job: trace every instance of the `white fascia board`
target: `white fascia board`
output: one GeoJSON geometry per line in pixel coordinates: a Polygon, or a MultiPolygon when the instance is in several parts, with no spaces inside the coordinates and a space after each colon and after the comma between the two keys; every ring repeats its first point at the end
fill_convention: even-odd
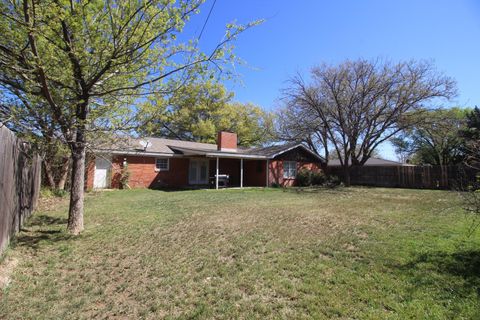
{"type": "Polygon", "coordinates": [[[137,151],[117,150],[108,150],[104,149],[102,150],[94,150],[95,153],[100,153],[104,154],[109,153],[107,154],[122,155],[128,155],[147,156],[170,157],[180,157],[183,155],[174,154],[170,153],[152,152],[137,151]]]}
{"type": "Polygon", "coordinates": [[[242,159],[240,158],[247,159],[268,159],[270,158],[266,156],[254,155],[248,154],[228,153],[223,153],[220,152],[216,153],[206,153],[206,157],[210,157],[229,158],[233,158],[242,159]]]}

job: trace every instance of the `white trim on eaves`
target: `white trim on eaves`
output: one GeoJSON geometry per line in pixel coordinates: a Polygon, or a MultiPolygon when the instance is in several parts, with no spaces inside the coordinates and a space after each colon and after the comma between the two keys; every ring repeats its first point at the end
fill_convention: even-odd
{"type": "Polygon", "coordinates": [[[153,152],[135,151],[131,151],[113,150],[109,150],[104,149],[100,150],[94,150],[96,154],[97,153],[104,154],[125,155],[133,155],[144,156],[163,157],[182,157],[184,156],[180,154],[166,153],[153,152]]]}

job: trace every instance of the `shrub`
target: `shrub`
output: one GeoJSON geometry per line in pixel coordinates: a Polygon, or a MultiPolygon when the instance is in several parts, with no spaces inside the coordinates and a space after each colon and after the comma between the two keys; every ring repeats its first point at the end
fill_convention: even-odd
{"type": "Polygon", "coordinates": [[[296,177],[298,186],[308,186],[312,185],[312,173],[310,170],[304,169],[302,169],[297,172],[297,176],[296,177]]]}
{"type": "Polygon", "coordinates": [[[45,188],[41,188],[40,193],[40,197],[43,198],[50,198],[57,197],[61,198],[67,196],[69,192],[63,189],[52,189],[44,187],[45,188]]]}
{"type": "Polygon", "coordinates": [[[325,183],[326,179],[326,177],[323,171],[316,171],[311,173],[311,184],[317,186],[323,185],[325,183]]]}
{"type": "Polygon", "coordinates": [[[54,189],[53,191],[53,195],[56,197],[64,197],[68,195],[69,194],[68,191],[67,191],[63,189],[54,189]]]}
{"type": "Polygon", "coordinates": [[[298,186],[319,186],[324,184],[326,180],[326,177],[323,171],[314,171],[306,169],[301,169],[297,174],[297,182],[298,186]]]}
{"type": "Polygon", "coordinates": [[[335,188],[341,185],[341,182],[338,176],[332,175],[328,175],[330,176],[327,176],[325,181],[324,186],[330,188],[335,188]]]}

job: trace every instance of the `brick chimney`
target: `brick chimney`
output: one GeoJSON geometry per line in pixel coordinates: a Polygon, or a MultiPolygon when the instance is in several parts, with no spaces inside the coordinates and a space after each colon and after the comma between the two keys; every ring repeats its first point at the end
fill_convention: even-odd
{"type": "Polygon", "coordinates": [[[237,134],[235,133],[220,131],[219,133],[218,131],[217,142],[217,149],[221,151],[236,151],[237,149],[237,134]]]}

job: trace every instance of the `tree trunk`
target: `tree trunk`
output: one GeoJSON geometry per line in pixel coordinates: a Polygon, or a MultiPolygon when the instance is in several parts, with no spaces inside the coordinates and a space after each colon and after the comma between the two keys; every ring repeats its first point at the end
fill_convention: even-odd
{"type": "Polygon", "coordinates": [[[81,143],[77,143],[72,148],[72,168],[71,183],[70,202],[68,224],[67,228],[70,233],[77,235],[84,229],[83,221],[84,201],[84,188],[86,151],[85,144],[81,143]]]}
{"type": "Polygon", "coordinates": [[[65,185],[68,177],[68,170],[70,166],[70,158],[64,158],[64,161],[62,165],[61,170],[60,176],[57,187],[59,188],[57,189],[63,190],[65,189],[65,185]]]}
{"type": "Polygon", "coordinates": [[[55,189],[56,186],[54,176],[51,165],[48,161],[49,160],[44,159],[43,162],[43,163],[45,170],[45,174],[49,185],[51,189],[55,189]]]}
{"type": "Polygon", "coordinates": [[[350,166],[348,164],[344,164],[343,168],[344,178],[344,182],[346,187],[349,187],[351,185],[350,172],[350,166]]]}

